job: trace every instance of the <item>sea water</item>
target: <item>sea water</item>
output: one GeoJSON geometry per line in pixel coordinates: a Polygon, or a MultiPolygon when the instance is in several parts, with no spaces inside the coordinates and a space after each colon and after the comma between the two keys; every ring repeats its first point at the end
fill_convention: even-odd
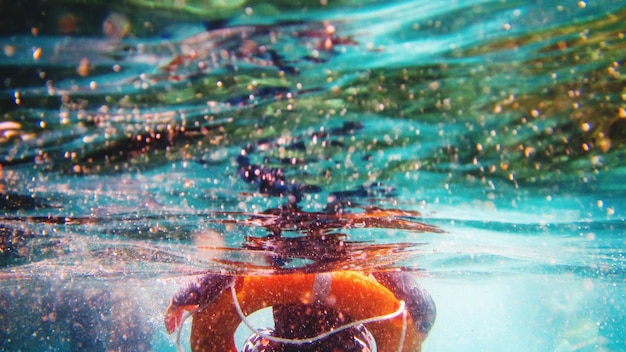
{"type": "MultiPolygon", "coordinates": [[[[412,271],[437,304],[437,320],[422,350],[428,351],[626,351],[625,206],[626,88],[623,64],[626,57],[626,5],[620,1],[223,1],[91,1],[64,1],[0,3],[0,313],[0,349],[8,351],[125,350],[175,351],[177,335],[168,335],[162,320],[171,298],[183,284],[204,273],[257,274],[348,269],[367,271],[401,268],[412,271]],[[275,225],[277,210],[317,217],[325,222],[288,221],[275,225]]],[[[188,350],[189,321],[183,328],[180,344],[188,350]]],[[[255,321],[267,325],[267,315],[255,321]]]]}

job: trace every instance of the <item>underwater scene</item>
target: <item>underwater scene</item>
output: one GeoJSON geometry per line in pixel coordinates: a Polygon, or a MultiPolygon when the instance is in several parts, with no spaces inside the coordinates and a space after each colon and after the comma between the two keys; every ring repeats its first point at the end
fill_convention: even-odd
{"type": "Polygon", "coordinates": [[[410,0],[119,0],[52,0],[0,1],[0,351],[574,351],[626,351],[626,71],[626,3],[622,1],[410,0]]]}

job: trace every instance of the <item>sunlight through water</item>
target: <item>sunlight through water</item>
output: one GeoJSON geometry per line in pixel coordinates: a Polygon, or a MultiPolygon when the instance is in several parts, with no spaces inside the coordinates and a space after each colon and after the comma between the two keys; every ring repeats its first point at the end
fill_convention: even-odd
{"type": "MultiPolygon", "coordinates": [[[[289,329],[275,317],[286,315],[308,327],[311,306],[329,326],[283,338],[308,338],[345,326],[343,333],[332,333],[333,343],[407,350],[440,351],[626,351],[626,76],[621,75],[626,57],[626,4],[620,1],[428,1],[326,0],[272,1],[124,0],[113,3],[99,0],[0,1],[0,351],[143,351],[202,350],[198,345],[220,340],[199,324],[248,320],[279,338],[289,329]],[[310,284],[314,287],[296,303],[290,300],[310,284]],[[274,308],[259,314],[260,299],[274,308]]],[[[265,335],[233,325],[237,348],[253,350],[278,343],[265,335]]]]}

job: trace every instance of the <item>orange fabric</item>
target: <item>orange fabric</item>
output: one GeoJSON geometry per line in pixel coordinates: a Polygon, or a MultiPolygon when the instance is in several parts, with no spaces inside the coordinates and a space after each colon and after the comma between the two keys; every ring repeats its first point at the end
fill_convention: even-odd
{"type": "MultiPolygon", "coordinates": [[[[392,292],[371,277],[358,272],[342,271],[332,273],[332,281],[330,290],[323,304],[343,312],[355,320],[359,320],[389,314],[396,311],[400,304],[392,292]]],[[[310,303],[314,296],[313,288],[316,274],[291,274],[288,275],[252,276],[239,278],[236,283],[237,298],[243,311],[246,315],[268,306],[279,304],[310,303]]],[[[210,306],[194,314],[191,335],[191,347],[194,352],[237,352],[233,335],[241,320],[234,306],[230,289],[223,292],[210,306]]],[[[374,337],[380,352],[393,352],[397,351],[402,332],[403,318],[399,316],[391,320],[367,324],[368,329],[374,337]]],[[[403,352],[421,352],[421,344],[425,337],[418,333],[409,315],[407,319],[407,332],[403,352]]]]}

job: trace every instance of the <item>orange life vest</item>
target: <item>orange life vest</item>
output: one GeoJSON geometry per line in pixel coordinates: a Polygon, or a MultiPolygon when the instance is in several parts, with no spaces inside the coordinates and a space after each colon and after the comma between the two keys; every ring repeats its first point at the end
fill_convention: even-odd
{"type": "MultiPolygon", "coordinates": [[[[359,272],[349,271],[340,271],[331,273],[313,274],[298,274],[247,276],[238,277],[234,282],[237,300],[243,312],[247,315],[263,308],[276,305],[317,303],[341,312],[355,320],[361,320],[390,314],[400,309],[401,303],[390,290],[370,276],[359,272]]],[[[196,312],[193,316],[191,339],[191,347],[193,352],[237,352],[233,335],[242,321],[236,309],[231,291],[227,289],[222,292],[207,306],[196,312]]],[[[424,333],[418,331],[410,316],[399,316],[391,319],[369,323],[366,326],[373,336],[380,352],[397,352],[405,330],[402,352],[421,352],[421,345],[426,337],[424,333]]]]}

